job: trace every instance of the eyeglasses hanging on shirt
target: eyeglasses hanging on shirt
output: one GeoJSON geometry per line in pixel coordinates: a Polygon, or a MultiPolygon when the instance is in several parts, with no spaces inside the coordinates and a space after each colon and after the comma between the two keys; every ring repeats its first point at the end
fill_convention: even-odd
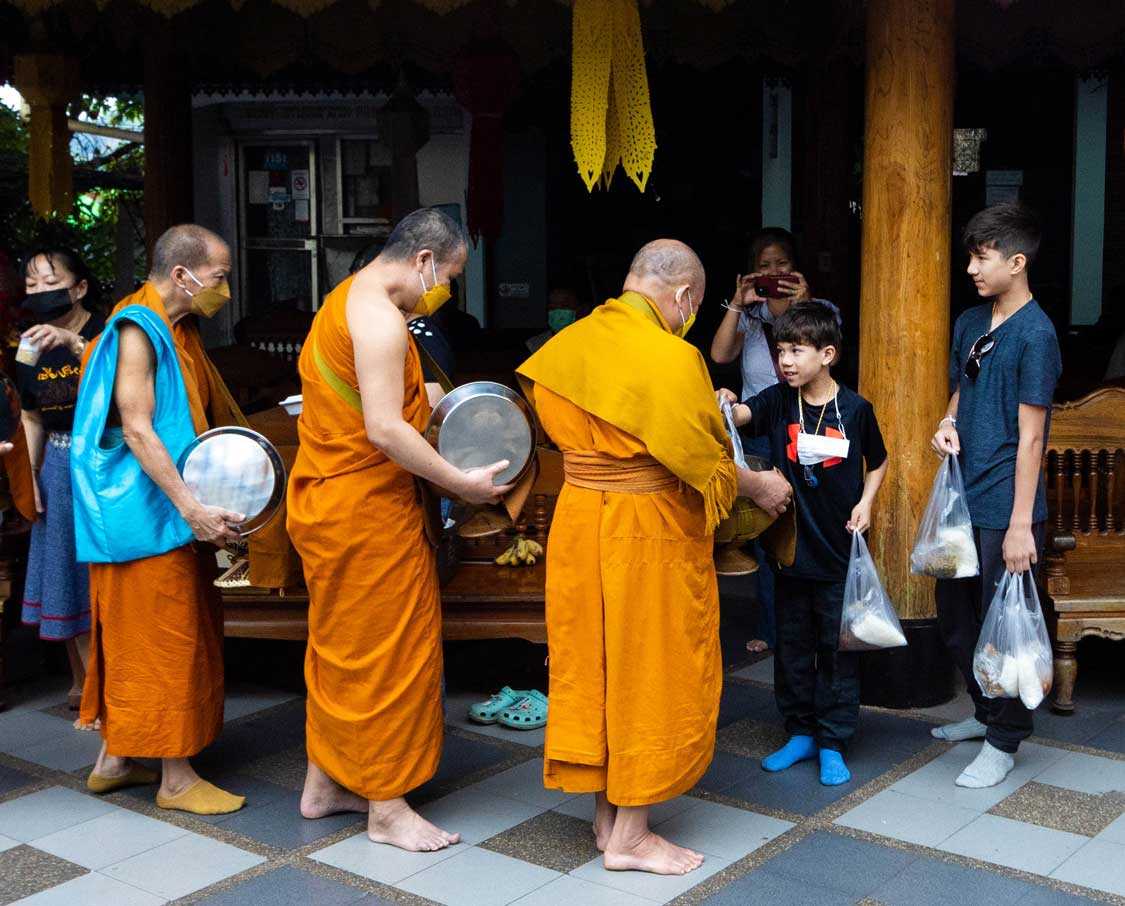
{"type": "Polygon", "coordinates": [[[971,382],[975,382],[979,376],[981,369],[981,361],[984,355],[991,351],[997,343],[991,333],[986,333],[978,338],[973,344],[964,368],[964,374],[971,382]]]}

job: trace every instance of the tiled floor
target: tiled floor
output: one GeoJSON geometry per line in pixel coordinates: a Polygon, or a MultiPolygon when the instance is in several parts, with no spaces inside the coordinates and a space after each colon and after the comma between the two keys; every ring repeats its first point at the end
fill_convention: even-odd
{"type": "Polygon", "coordinates": [[[543,789],[541,731],[521,732],[471,724],[463,713],[484,694],[452,690],[447,697],[448,730],[439,773],[412,797],[425,817],[462,833],[463,843],[439,853],[411,854],[370,843],[359,814],[307,822],[297,811],[304,768],[302,699],[267,687],[235,685],[228,699],[224,734],[197,762],[208,777],[249,800],[241,813],[204,819],[156,810],[148,787],[96,798],[85,793],[82,781],[98,750],[98,736],[74,732],[59,706],[67,690],[56,683],[17,690],[16,706],[0,715],[0,905],[65,906],[377,906],[394,903],[457,906],[643,906],[666,903],[720,906],[976,906],[1060,906],[1125,901],[1125,680],[1088,686],[1089,700],[1072,719],[1037,714],[1036,737],[1022,747],[1011,777],[994,790],[962,790],[952,781],[980,747],[977,741],[954,746],[931,739],[933,723],[967,713],[965,698],[928,711],[900,714],[864,708],[859,733],[848,756],[854,782],[834,789],[820,786],[814,762],[775,775],[760,771],[760,759],[784,739],[772,697],[772,660],[766,658],[727,675],[714,762],[694,791],[653,808],[652,821],[660,833],[706,854],[703,868],[681,879],[604,871],[590,831],[593,798],[543,789]]]}

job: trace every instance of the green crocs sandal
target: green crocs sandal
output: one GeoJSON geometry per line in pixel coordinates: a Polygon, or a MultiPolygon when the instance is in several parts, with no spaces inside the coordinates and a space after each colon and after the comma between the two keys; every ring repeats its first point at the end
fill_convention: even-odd
{"type": "Polygon", "coordinates": [[[523,730],[537,729],[544,726],[547,720],[548,706],[548,698],[537,690],[529,690],[522,700],[502,711],[498,719],[499,724],[512,729],[523,730]]]}
{"type": "Polygon", "coordinates": [[[500,715],[503,711],[515,705],[528,695],[528,691],[516,691],[505,685],[499,692],[493,694],[488,701],[471,705],[468,710],[468,719],[476,724],[491,725],[497,723],[500,715]]]}

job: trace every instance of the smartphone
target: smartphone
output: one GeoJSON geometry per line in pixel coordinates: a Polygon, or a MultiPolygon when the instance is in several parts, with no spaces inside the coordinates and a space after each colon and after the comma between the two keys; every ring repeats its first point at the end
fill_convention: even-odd
{"type": "Polygon", "coordinates": [[[799,284],[799,278],[789,274],[779,274],[777,275],[764,275],[755,278],[755,290],[759,296],[770,298],[788,298],[789,294],[782,291],[781,284],[799,284]]]}

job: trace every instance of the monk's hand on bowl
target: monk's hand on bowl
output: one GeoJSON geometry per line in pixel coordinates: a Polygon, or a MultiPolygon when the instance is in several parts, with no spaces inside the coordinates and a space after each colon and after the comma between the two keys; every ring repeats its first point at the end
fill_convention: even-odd
{"type": "Polygon", "coordinates": [[[503,496],[511,490],[512,484],[497,486],[494,482],[495,476],[507,468],[510,464],[509,460],[502,460],[487,466],[464,471],[464,483],[459,496],[468,503],[477,504],[489,504],[499,502],[503,496]]]}
{"type": "Polygon", "coordinates": [[[0,456],[4,456],[11,452],[14,448],[14,445],[10,442],[0,442],[0,456]]]}
{"type": "Polygon", "coordinates": [[[245,516],[216,506],[199,505],[184,516],[197,540],[221,546],[230,541],[239,540],[241,536],[235,527],[245,521],[245,516]]]}
{"type": "Polygon", "coordinates": [[[739,470],[739,489],[745,496],[749,496],[754,503],[771,516],[778,516],[784,512],[791,502],[792,490],[788,482],[777,469],[766,472],[751,472],[747,470],[739,470]]]}

